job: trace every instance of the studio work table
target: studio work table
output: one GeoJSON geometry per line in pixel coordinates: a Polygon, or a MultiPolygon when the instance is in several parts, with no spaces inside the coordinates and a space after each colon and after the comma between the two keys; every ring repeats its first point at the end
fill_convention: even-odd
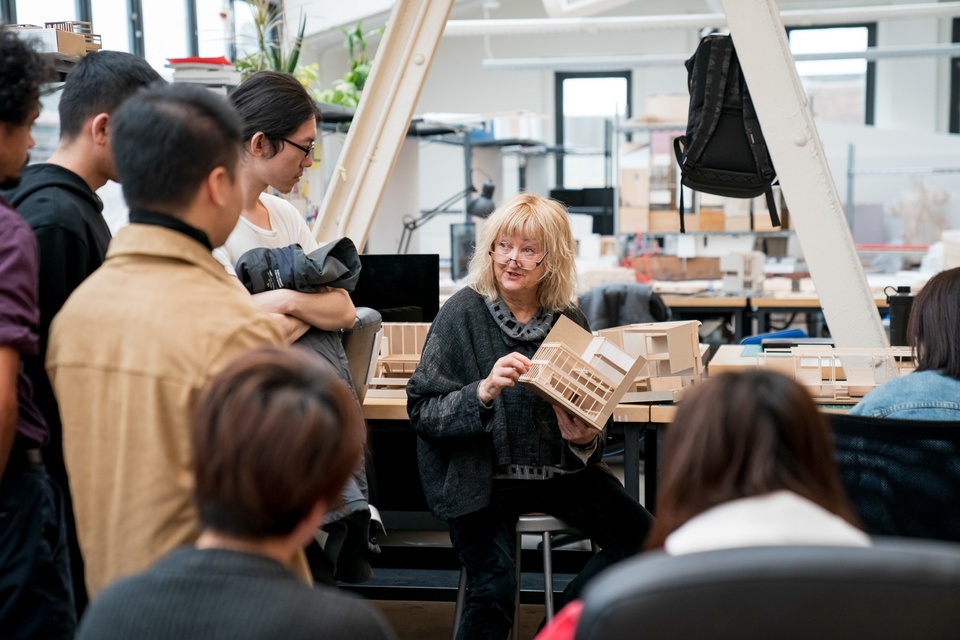
{"type": "MultiPolygon", "coordinates": [[[[655,513],[659,463],[658,454],[658,435],[660,428],[673,422],[677,411],[677,403],[638,403],[633,404],[618,404],[614,412],[610,432],[623,434],[624,441],[624,486],[630,495],[639,501],[640,469],[641,455],[644,463],[644,507],[655,513]],[[641,441],[645,444],[641,452],[641,441]]],[[[713,374],[723,371],[748,369],[757,366],[756,348],[746,348],[741,345],[723,345],[718,348],[708,365],[708,371],[713,374]]],[[[407,423],[406,398],[367,397],[363,404],[364,417],[370,421],[387,421],[393,423],[407,423]]],[[[820,405],[824,412],[843,412],[848,410],[850,405],[820,405]]]]}
{"type": "MultiPolygon", "coordinates": [[[[614,412],[613,417],[614,423],[610,430],[614,433],[622,433],[624,438],[624,473],[626,490],[635,499],[639,500],[640,452],[641,435],[646,440],[647,444],[644,450],[645,477],[645,506],[652,511],[656,489],[656,425],[650,421],[652,406],[648,404],[619,404],[614,412]]],[[[406,398],[367,397],[363,404],[364,417],[369,421],[378,421],[407,422],[406,398]]]]}

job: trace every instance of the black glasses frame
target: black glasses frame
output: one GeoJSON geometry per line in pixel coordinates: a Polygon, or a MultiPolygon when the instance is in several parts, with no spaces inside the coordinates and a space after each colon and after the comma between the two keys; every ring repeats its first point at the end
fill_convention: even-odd
{"type": "Polygon", "coordinates": [[[284,137],[278,139],[289,144],[298,149],[304,153],[304,157],[309,157],[315,148],[315,142],[311,142],[308,147],[298,144],[284,137]]]}

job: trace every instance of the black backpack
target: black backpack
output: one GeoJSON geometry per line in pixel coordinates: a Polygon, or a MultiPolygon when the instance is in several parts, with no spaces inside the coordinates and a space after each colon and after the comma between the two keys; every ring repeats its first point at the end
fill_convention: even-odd
{"type": "MultiPolygon", "coordinates": [[[[694,190],[726,197],[747,198],[765,195],[772,223],[776,228],[780,223],[771,187],[776,177],[746,83],[730,36],[713,34],[703,38],[693,56],[686,61],[690,99],[686,134],[674,140],[675,154],[681,169],[681,183],[694,190]]],[[[680,231],[685,232],[683,193],[681,188],[679,207],[680,231]]]]}

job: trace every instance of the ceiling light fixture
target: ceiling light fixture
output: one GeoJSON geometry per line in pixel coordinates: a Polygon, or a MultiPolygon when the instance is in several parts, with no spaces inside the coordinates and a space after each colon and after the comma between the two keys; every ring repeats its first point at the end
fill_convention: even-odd
{"type": "MultiPolygon", "coordinates": [[[[583,18],[490,19],[448,20],[443,36],[465,36],[549,34],[667,29],[697,29],[703,27],[726,27],[726,16],[722,13],[651,15],[583,18]]],[[[928,3],[780,11],[780,18],[786,26],[813,26],[886,20],[886,19],[960,16],[960,2],[928,3]]]]}
{"type": "MultiPolygon", "coordinates": [[[[675,54],[654,54],[591,56],[568,56],[548,58],[524,58],[484,59],[482,63],[484,68],[491,71],[550,70],[575,71],[604,71],[645,67],[670,66],[681,64],[690,56],[689,52],[675,54]]],[[[862,51],[847,51],[794,54],[794,60],[799,61],[858,59],[865,59],[869,61],[887,58],[922,57],[948,56],[960,58],[960,43],[931,45],[909,45],[868,48],[862,51]]]]}

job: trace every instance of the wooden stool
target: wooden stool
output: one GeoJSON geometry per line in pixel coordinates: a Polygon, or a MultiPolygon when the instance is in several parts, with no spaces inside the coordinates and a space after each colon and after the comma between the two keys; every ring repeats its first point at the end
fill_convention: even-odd
{"type": "MultiPolygon", "coordinates": [[[[553,576],[552,561],[552,533],[575,532],[575,529],[560,519],[544,514],[526,514],[519,517],[516,527],[515,568],[516,584],[514,623],[512,633],[513,640],[519,640],[519,611],[521,587],[521,555],[523,534],[540,534],[542,538],[545,614],[547,621],[552,619],[554,611],[553,576]]],[[[466,596],[467,576],[465,568],[461,567],[454,617],[453,636],[455,640],[466,596]]]]}

